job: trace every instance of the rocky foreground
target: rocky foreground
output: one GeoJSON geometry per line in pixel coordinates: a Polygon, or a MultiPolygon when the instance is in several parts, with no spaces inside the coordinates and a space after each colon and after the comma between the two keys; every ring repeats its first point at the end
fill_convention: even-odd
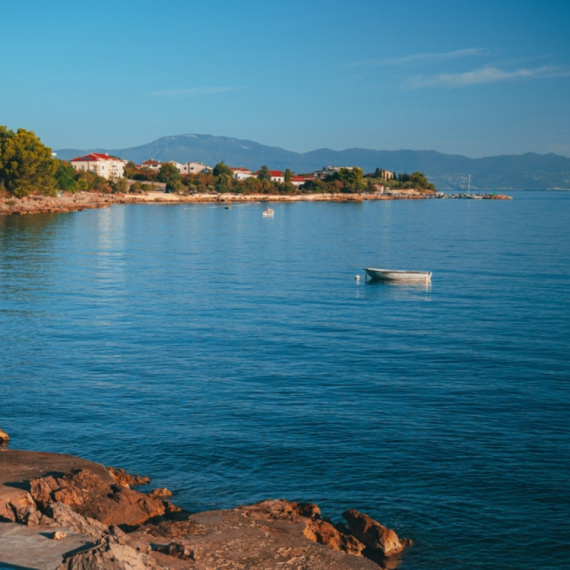
{"type": "Polygon", "coordinates": [[[401,552],[411,543],[355,509],[342,513],[346,523],[334,525],[322,516],[317,505],[283,500],[269,500],[232,509],[191,514],[168,501],[171,494],[167,489],[157,489],[149,493],[136,492],[130,486],[149,483],[149,478],[134,477],[122,471],[72,456],[13,450],[2,447],[0,451],[0,566],[44,570],[167,570],[192,569],[201,570],[236,569],[372,570],[397,568],[401,552]]]}

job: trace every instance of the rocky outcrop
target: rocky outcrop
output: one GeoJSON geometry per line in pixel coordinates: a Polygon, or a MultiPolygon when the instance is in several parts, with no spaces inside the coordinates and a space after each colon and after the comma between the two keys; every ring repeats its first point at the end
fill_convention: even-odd
{"type": "Polygon", "coordinates": [[[401,553],[407,545],[412,543],[407,539],[400,540],[394,531],[383,526],[367,515],[362,513],[352,508],[341,515],[347,520],[349,532],[367,548],[374,556],[379,555],[383,557],[389,557],[401,553]]]}
{"type": "Polygon", "coordinates": [[[9,435],[6,432],[1,429],[0,430],[0,446],[5,445],[7,445],[10,439],[9,435]]]}
{"type": "MultiPolygon", "coordinates": [[[[285,567],[309,570],[362,570],[395,569],[399,562],[397,556],[409,542],[398,538],[394,532],[354,509],[343,514],[349,525],[335,525],[323,518],[317,505],[311,503],[271,500],[227,510],[190,514],[161,497],[170,494],[161,489],[149,494],[139,493],[119,484],[138,479],[119,470],[112,476],[102,466],[67,456],[3,450],[0,454],[0,518],[22,524],[30,533],[37,529],[38,543],[50,536],[52,548],[61,548],[59,561],[50,570],[95,570],[101,568],[112,570],[173,570],[264,569],[285,567]],[[23,459],[34,463],[31,467],[17,463],[23,459]],[[59,472],[66,465],[74,467],[66,472],[59,472]],[[76,546],[69,550],[70,541],[76,546]],[[83,545],[77,548],[78,539],[83,545]]],[[[26,566],[19,558],[21,550],[13,546],[9,561],[16,566],[26,566]]],[[[21,540],[31,540],[29,534],[21,540]]]]}
{"type": "Polygon", "coordinates": [[[124,543],[122,543],[111,537],[106,537],[84,550],[65,557],[64,560],[56,570],[166,570],[165,567],[159,564],[151,557],[136,550],[124,543]]]}
{"type": "Polygon", "coordinates": [[[151,482],[151,478],[147,476],[135,475],[129,474],[123,469],[115,468],[110,466],[106,468],[115,481],[120,485],[126,487],[145,485],[149,484],[151,482]]]}
{"type": "Polygon", "coordinates": [[[122,525],[133,526],[141,524],[152,518],[164,514],[166,508],[159,499],[118,485],[109,485],[87,469],[76,469],[59,478],[51,476],[32,480],[30,484],[30,494],[44,512],[51,503],[61,503],[70,507],[75,512],[81,515],[98,521],[106,525],[122,525]]]}

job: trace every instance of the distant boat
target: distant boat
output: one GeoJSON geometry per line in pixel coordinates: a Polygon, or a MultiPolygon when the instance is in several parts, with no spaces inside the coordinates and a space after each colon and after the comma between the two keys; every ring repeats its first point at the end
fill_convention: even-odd
{"type": "Polygon", "coordinates": [[[262,215],[264,217],[273,217],[274,215],[274,210],[270,208],[267,208],[263,210],[262,215]]]}
{"type": "Polygon", "coordinates": [[[381,269],[369,268],[364,268],[371,280],[394,281],[412,281],[416,282],[420,281],[429,282],[433,273],[429,272],[418,271],[396,270],[381,269]]]}

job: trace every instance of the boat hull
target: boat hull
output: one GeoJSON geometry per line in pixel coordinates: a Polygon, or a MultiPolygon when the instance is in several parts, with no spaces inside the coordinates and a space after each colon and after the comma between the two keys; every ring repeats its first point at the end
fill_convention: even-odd
{"type": "Polygon", "coordinates": [[[367,275],[373,280],[389,281],[422,282],[430,282],[432,274],[431,272],[396,270],[379,269],[371,268],[365,268],[367,275]]]}

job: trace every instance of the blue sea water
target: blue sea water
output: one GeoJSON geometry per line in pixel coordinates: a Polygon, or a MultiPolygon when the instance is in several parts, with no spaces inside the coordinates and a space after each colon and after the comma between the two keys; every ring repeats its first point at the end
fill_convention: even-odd
{"type": "Polygon", "coordinates": [[[348,203],[274,204],[275,218],[262,218],[263,204],[233,206],[231,210],[209,205],[132,205],[66,214],[0,217],[0,426],[13,437],[10,447],[73,454],[153,477],[153,485],[170,487],[176,503],[193,511],[229,507],[269,497],[318,502],[325,515],[339,521],[342,510],[357,507],[416,543],[402,558],[400,570],[570,568],[570,192],[515,192],[513,201],[446,200],[348,203]],[[368,266],[434,271],[432,286],[396,286],[354,280],[368,266]]]}

